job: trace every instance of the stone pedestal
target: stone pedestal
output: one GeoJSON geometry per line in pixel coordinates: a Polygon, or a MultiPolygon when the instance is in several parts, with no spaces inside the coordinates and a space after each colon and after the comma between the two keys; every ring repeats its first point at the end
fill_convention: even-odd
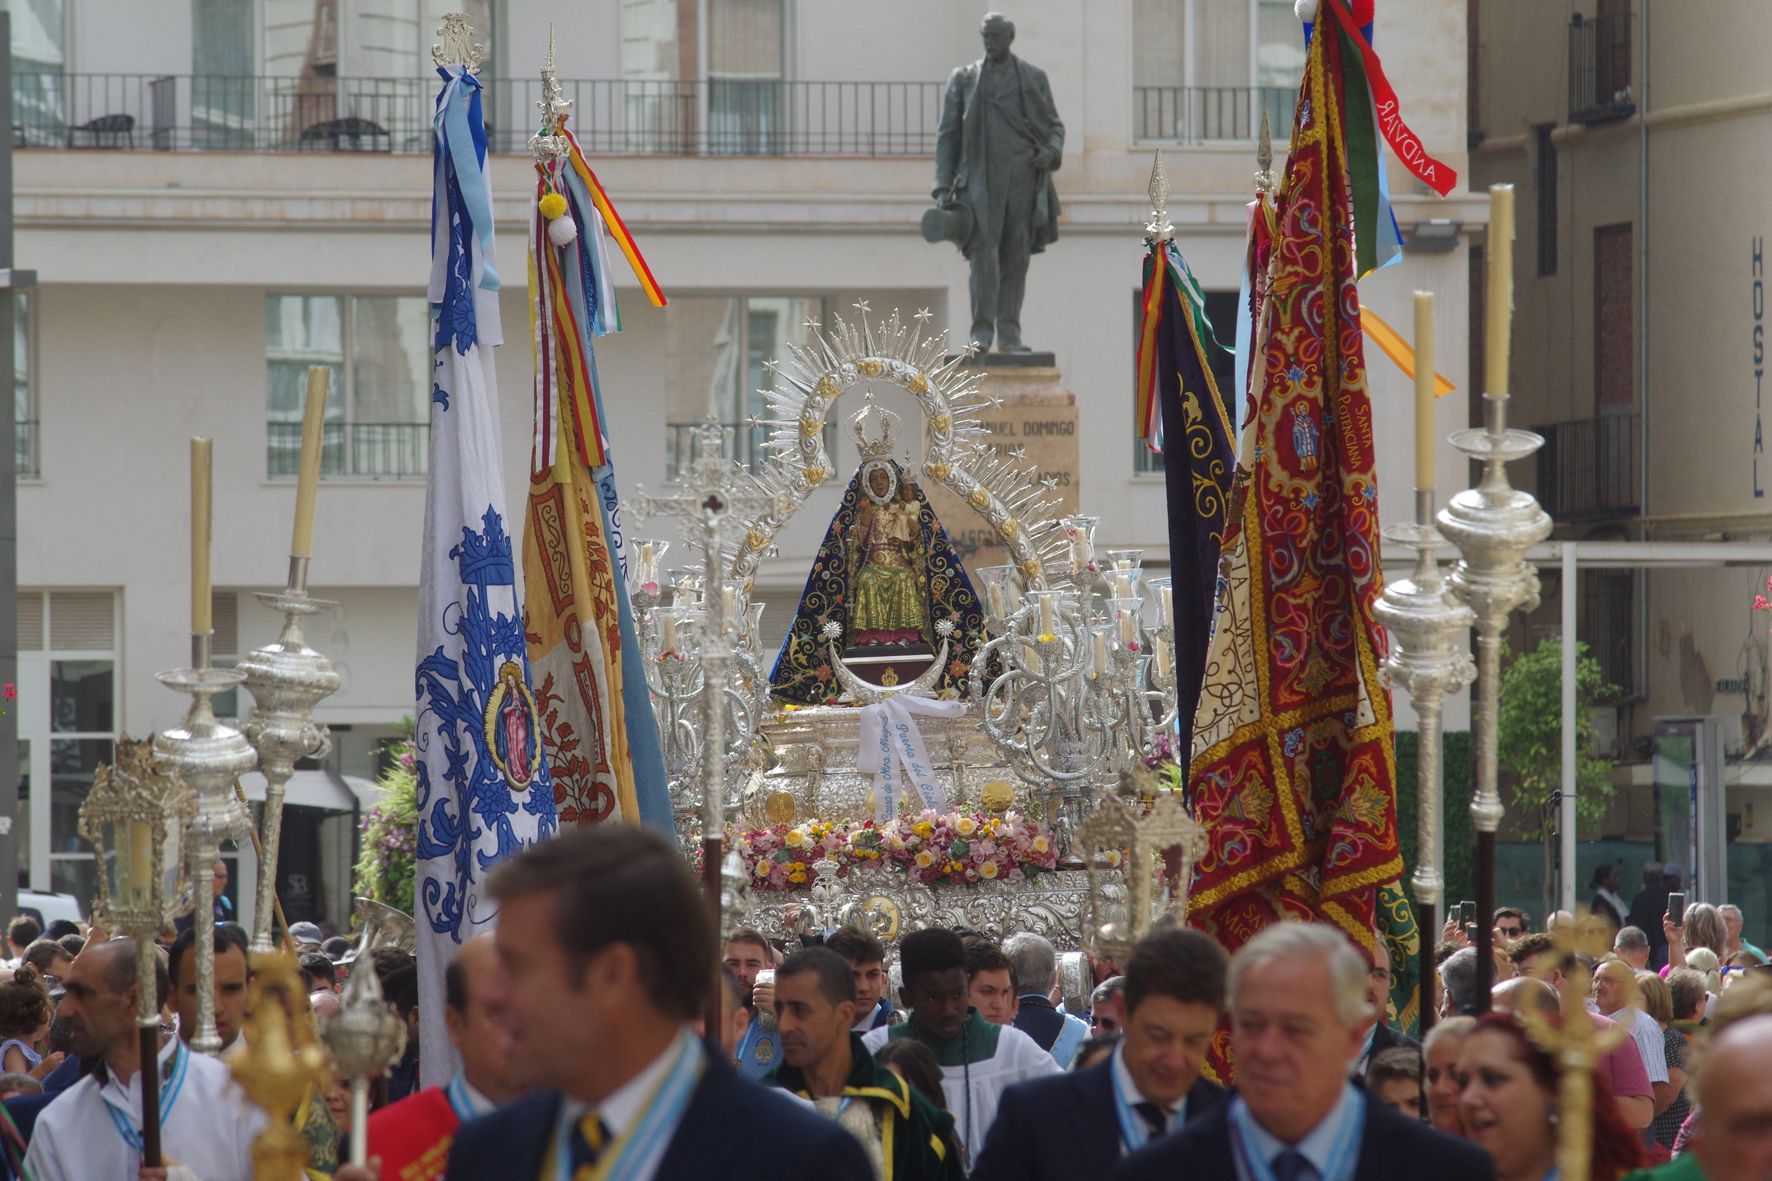
{"type": "MultiPolygon", "coordinates": [[[[1051,353],[988,354],[981,354],[967,364],[984,370],[983,392],[1000,403],[979,415],[988,432],[983,442],[991,450],[1006,454],[1022,450],[1022,463],[1053,480],[1059,503],[1054,516],[1076,514],[1080,487],[1080,443],[1076,398],[1064,385],[1051,353]]],[[[922,487],[970,573],[983,566],[1007,564],[1011,559],[997,536],[972,509],[946,489],[926,480],[922,487]]]]}

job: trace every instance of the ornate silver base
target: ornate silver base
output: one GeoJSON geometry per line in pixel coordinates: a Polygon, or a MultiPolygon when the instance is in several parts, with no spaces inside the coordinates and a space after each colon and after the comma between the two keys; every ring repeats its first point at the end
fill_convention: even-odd
{"type": "Polygon", "coordinates": [[[295,587],[296,580],[306,583],[305,559],[292,559],[292,584],[282,592],[258,593],[259,601],[285,615],[279,639],[240,660],[238,667],[256,706],[244,734],[256,749],[266,783],[252,945],[254,954],[274,950],[271,934],[282,817],[287,782],[300,758],[323,757],[332,748],[328,731],[311,720],[316,704],[340,688],[341,678],[328,659],[305,645],[301,619],[328,609],[335,604],[314,599],[295,587]]]}
{"type": "Polygon", "coordinates": [[[236,670],[198,668],[162,672],[157,678],[168,687],[193,696],[190,708],[182,724],[157,734],[152,741],[155,758],[164,770],[178,773],[197,797],[197,810],[187,834],[193,893],[198,1010],[197,1028],[190,1044],[198,1052],[212,1054],[222,1049],[214,1020],[214,912],[208,882],[223,841],[243,839],[250,827],[249,816],[234,794],[234,781],[257,765],[257,754],[242,732],[215,719],[210,697],[244,682],[244,675],[236,670]]]}

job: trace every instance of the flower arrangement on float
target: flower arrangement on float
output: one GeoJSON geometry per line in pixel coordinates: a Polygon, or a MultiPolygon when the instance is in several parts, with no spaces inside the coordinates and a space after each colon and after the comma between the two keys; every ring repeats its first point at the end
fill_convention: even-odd
{"type": "Polygon", "coordinates": [[[729,846],[739,852],[756,890],[789,891],[808,889],[819,878],[814,864],[825,859],[837,863],[839,878],[853,868],[879,866],[898,870],[927,886],[1027,880],[1057,868],[1058,843],[1046,825],[1010,811],[1000,814],[970,811],[904,813],[884,824],[871,820],[837,823],[815,820],[728,833],[729,846]]]}

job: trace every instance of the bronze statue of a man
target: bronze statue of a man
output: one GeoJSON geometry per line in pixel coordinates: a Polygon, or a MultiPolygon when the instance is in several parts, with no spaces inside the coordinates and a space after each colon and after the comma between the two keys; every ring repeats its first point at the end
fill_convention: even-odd
{"type": "Polygon", "coordinates": [[[990,351],[994,340],[1000,352],[1027,352],[1021,337],[1020,315],[1030,255],[1056,240],[1060,206],[1052,176],[1062,162],[1064,133],[1045,73],[1010,53],[1015,25],[997,12],[981,22],[984,58],[953,70],[948,82],[936,141],[934,198],[941,207],[966,211],[955,221],[960,248],[970,262],[971,340],[981,351],[990,351]]]}

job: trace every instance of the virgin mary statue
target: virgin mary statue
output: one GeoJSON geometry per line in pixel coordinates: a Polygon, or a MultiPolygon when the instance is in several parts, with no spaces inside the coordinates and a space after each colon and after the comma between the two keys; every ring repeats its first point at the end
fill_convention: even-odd
{"type": "Polygon", "coordinates": [[[949,620],[947,664],[935,688],[945,696],[959,693],[984,628],[981,607],[962,563],[923,492],[890,453],[892,415],[878,438],[863,437],[863,418],[879,412],[870,406],[853,420],[863,457],[825,534],[810,571],[791,626],[770,677],[773,697],[794,704],[833,702],[841,691],[831,665],[827,638],[834,633],[843,655],[929,657],[938,648],[936,625],[949,620]]]}

